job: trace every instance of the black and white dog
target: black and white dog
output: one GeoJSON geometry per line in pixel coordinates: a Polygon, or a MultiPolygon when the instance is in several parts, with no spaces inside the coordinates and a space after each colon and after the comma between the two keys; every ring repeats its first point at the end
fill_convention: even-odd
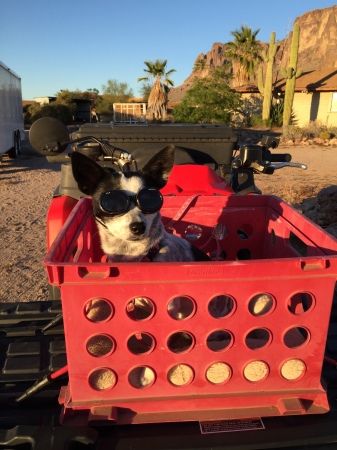
{"type": "Polygon", "coordinates": [[[114,171],[103,168],[94,161],[79,152],[72,152],[72,172],[81,192],[92,197],[93,209],[93,214],[97,222],[103,251],[108,257],[110,262],[165,261],[169,262],[190,261],[202,261],[211,260],[208,256],[185,240],[177,236],[166,232],[161,220],[160,209],[163,203],[163,199],[159,190],[165,186],[174,164],[174,145],[169,145],[152,157],[142,169],[136,172],[130,172],[114,171]]]}

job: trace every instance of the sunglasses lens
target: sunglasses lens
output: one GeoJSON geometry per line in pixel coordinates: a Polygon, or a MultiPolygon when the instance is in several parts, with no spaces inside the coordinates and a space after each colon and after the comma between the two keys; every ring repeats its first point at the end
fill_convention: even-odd
{"type": "Polygon", "coordinates": [[[124,193],[120,191],[110,191],[102,194],[100,198],[100,205],[102,210],[109,214],[113,215],[117,215],[126,212],[129,207],[129,200],[128,196],[124,193]]]}
{"type": "Polygon", "coordinates": [[[138,193],[137,198],[138,204],[141,210],[145,213],[153,213],[159,211],[163,204],[163,198],[161,194],[157,189],[153,188],[144,188],[138,193]]]}

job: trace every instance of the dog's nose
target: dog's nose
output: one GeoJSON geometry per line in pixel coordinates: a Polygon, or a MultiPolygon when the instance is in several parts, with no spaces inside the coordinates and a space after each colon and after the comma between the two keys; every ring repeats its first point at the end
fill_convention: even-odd
{"type": "Polygon", "coordinates": [[[145,232],[146,228],[146,225],[142,222],[134,222],[130,224],[129,227],[132,233],[136,235],[141,235],[145,232]]]}

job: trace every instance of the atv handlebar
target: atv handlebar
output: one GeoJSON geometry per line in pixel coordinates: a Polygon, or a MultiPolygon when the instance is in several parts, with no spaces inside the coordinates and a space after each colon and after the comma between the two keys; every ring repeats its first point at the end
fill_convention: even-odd
{"type": "Polygon", "coordinates": [[[270,159],[271,162],[290,162],[292,158],[292,157],[290,154],[286,153],[284,154],[271,154],[270,159]]]}
{"type": "MultiPolygon", "coordinates": [[[[255,186],[254,174],[273,174],[275,170],[281,169],[285,167],[298,168],[305,170],[307,166],[301,163],[297,163],[291,162],[292,156],[288,153],[273,153],[268,149],[277,147],[278,141],[265,136],[261,141],[261,145],[251,144],[243,145],[239,148],[237,156],[233,156],[231,166],[226,166],[215,161],[211,165],[218,174],[228,182],[235,193],[242,195],[249,193],[261,193],[255,186]]],[[[92,136],[87,136],[67,142],[73,146],[73,150],[80,152],[93,159],[105,167],[109,167],[117,165],[121,171],[137,170],[137,163],[141,168],[150,156],[151,158],[153,151],[147,154],[146,149],[135,150],[134,156],[121,148],[116,148],[110,144],[108,140],[98,139],[92,136]]],[[[193,154],[189,153],[189,149],[179,148],[179,157],[176,164],[204,164],[193,159],[193,154]]],[[[69,153],[64,153],[51,156],[47,156],[48,162],[70,162],[71,158],[69,153]]],[[[207,147],[203,153],[207,156],[207,147]]]]}
{"type": "MultiPolygon", "coordinates": [[[[254,175],[258,173],[267,174],[273,174],[275,170],[287,167],[306,169],[304,164],[291,162],[291,155],[287,153],[273,153],[268,149],[275,149],[279,143],[279,139],[273,136],[266,135],[262,137],[260,145],[252,144],[244,144],[238,148],[234,138],[230,147],[226,146],[227,140],[223,146],[218,145],[215,152],[211,140],[206,140],[202,148],[190,146],[185,147],[182,140],[171,137],[176,146],[175,159],[175,164],[190,164],[207,165],[215,170],[218,175],[229,183],[235,193],[244,194],[251,192],[258,192],[255,186],[254,175]]],[[[47,157],[49,162],[70,162],[71,156],[66,150],[70,146],[74,150],[82,153],[106,167],[118,166],[120,171],[134,171],[144,166],[152,156],[160,150],[148,135],[148,139],[140,139],[139,148],[133,147],[132,154],[124,149],[113,146],[108,137],[102,139],[91,135],[87,135],[80,137],[71,138],[66,127],[55,118],[41,118],[32,125],[30,132],[30,141],[32,145],[38,152],[47,157]],[[145,143],[149,147],[142,147],[141,141],[145,143]]],[[[167,145],[170,141],[170,131],[168,131],[163,140],[167,145]]],[[[126,144],[129,139],[125,139],[126,144]]]]}

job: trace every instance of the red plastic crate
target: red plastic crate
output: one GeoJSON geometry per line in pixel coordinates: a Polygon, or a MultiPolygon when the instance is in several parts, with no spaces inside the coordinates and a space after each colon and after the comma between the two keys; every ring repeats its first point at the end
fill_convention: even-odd
{"type": "Polygon", "coordinates": [[[61,291],[70,384],[61,391],[60,401],[63,405],[63,422],[74,423],[107,420],[124,423],[201,420],[296,414],[326,413],[329,408],[321,372],[337,270],[337,241],[278,198],[271,196],[223,196],[201,195],[192,200],[185,196],[166,196],[162,210],[163,222],[172,231],[183,237],[193,239],[193,243],[213,255],[218,247],[212,233],[215,224],[222,223],[226,228],[225,236],[220,242],[222,261],[184,263],[107,263],[100,247],[96,226],[91,214],[91,200],[83,198],[74,209],[49,251],[45,260],[50,283],[60,287],[61,291]],[[177,222],[172,223],[172,219],[187,200],[187,210],[177,222]]]}

